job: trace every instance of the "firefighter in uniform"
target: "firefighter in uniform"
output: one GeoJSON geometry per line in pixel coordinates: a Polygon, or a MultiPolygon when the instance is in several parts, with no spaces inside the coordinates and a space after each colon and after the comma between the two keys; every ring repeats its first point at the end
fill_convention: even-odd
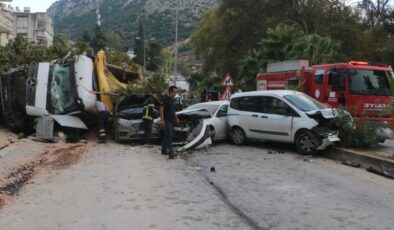
{"type": "Polygon", "coordinates": [[[111,114],[110,113],[108,109],[105,105],[105,104],[100,101],[97,101],[96,104],[96,108],[98,116],[98,126],[99,130],[98,137],[98,143],[106,143],[107,141],[106,129],[106,125],[111,114]]]}
{"type": "Polygon", "coordinates": [[[144,141],[145,145],[150,145],[151,143],[152,128],[153,120],[157,115],[158,111],[156,108],[160,105],[158,99],[158,93],[154,93],[154,94],[145,100],[143,110],[144,131],[144,141]]]}

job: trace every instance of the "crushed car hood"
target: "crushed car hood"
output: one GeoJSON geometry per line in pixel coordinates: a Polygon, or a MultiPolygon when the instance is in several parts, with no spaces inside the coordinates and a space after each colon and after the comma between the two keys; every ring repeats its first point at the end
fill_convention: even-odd
{"type": "Polygon", "coordinates": [[[315,110],[307,112],[306,113],[308,116],[312,118],[318,116],[322,115],[321,116],[326,119],[330,119],[335,118],[336,114],[335,109],[323,109],[321,110],[315,110]]]}

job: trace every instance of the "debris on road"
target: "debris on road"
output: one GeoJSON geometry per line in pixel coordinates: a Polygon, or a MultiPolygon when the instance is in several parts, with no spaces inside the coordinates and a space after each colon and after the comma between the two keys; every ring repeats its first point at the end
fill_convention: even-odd
{"type": "Polygon", "coordinates": [[[45,151],[32,159],[31,159],[26,163],[13,169],[5,178],[0,178],[0,208],[11,200],[13,195],[17,194],[21,190],[25,184],[28,184],[31,179],[40,172],[46,169],[61,169],[65,167],[69,166],[78,162],[84,153],[86,152],[87,146],[86,144],[57,144],[55,145],[48,145],[45,151]]]}
{"type": "Polygon", "coordinates": [[[341,162],[344,166],[345,165],[357,168],[361,167],[361,164],[360,163],[356,163],[349,160],[346,160],[341,162]]]}
{"type": "Polygon", "coordinates": [[[366,170],[372,173],[386,177],[392,179],[394,179],[394,171],[390,170],[378,170],[372,167],[370,167],[366,170]]]}

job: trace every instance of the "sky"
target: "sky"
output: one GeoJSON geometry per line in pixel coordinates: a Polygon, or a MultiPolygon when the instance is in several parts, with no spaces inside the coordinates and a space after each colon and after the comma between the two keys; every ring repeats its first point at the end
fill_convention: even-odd
{"type": "MultiPolygon", "coordinates": [[[[31,7],[31,11],[34,12],[44,12],[49,8],[52,3],[58,1],[56,0],[12,0],[14,1],[10,4],[13,6],[18,6],[22,11],[23,7],[31,7]]],[[[390,0],[390,2],[393,6],[394,4],[394,0],[390,0]]]]}
{"type": "MultiPolygon", "coordinates": [[[[50,6],[53,3],[57,1],[58,0],[13,0],[11,4],[14,7],[18,6],[22,11],[23,9],[23,7],[30,7],[32,12],[46,12],[46,11],[50,6]]],[[[10,3],[5,3],[8,4],[10,3]]]]}

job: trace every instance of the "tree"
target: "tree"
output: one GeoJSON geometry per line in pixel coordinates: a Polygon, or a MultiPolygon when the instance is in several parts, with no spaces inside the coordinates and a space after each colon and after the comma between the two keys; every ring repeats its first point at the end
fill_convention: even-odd
{"type": "Polygon", "coordinates": [[[69,45],[69,41],[65,36],[61,35],[55,35],[54,38],[52,48],[53,55],[57,57],[63,57],[67,54],[70,49],[69,45]]]}
{"type": "Polygon", "coordinates": [[[78,39],[84,42],[89,43],[91,42],[91,38],[88,32],[88,31],[85,30],[80,39],[78,39]]]}
{"type": "Polygon", "coordinates": [[[394,66],[394,43],[392,43],[383,48],[380,54],[381,60],[382,61],[387,64],[394,66]]]}
{"type": "Polygon", "coordinates": [[[217,72],[219,76],[229,72],[234,76],[239,72],[240,61],[245,57],[254,49],[258,49],[260,40],[267,38],[267,28],[274,28],[278,25],[284,24],[295,26],[305,34],[315,33],[324,36],[332,37],[338,40],[342,45],[342,49],[345,55],[362,59],[365,57],[370,57],[372,52],[368,45],[368,38],[365,38],[364,27],[361,23],[361,14],[350,7],[344,4],[342,0],[320,1],[322,0],[278,0],[272,1],[250,0],[246,1],[242,0],[222,0],[217,8],[206,13],[198,25],[196,30],[192,36],[192,44],[196,51],[197,55],[203,59],[203,68],[204,72],[217,72]]]}
{"type": "Polygon", "coordinates": [[[94,32],[94,36],[91,41],[91,46],[94,50],[95,54],[96,53],[100,50],[105,48],[107,45],[107,40],[104,33],[99,25],[96,25],[94,32]]]}
{"type": "Polygon", "coordinates": [[[163,73],[166,76],[168,76],[170,73],[172,66],[172,52],[167,48],[165,48],[161,50],[159,56],[160,54],[160,68],[159,72],[163,73]]]}
{"type": "Polygon", "coordinates": [[[105,35],[107,40],[112,42],[108,43],[108,47],[119,51],[126,52],[127,52],[128,48],[128,43],[124,36],[119,32],[115,31],[107,31],[107,33],[105,35]]]}
{"type": "Polygon", "coordinates": [[[266,38],[259,43],[262,54],[269,59],[276,61],[282,61],[289,60],[291,56],[290,57],[290,52],[291,52],[296,41],[303,35],[300,30],[292,26],[280,25],[273,29],[268,29],[266,38]]]}
{"type": "Polygon", "coordinates": [[[264,68],[266,65],[268,61],[266,57],[262,55],[260,51],[253,50],[251,53],[241,60],[240,65],[240,67],[239,76],[241,80],[239,83],[240,88],[244,90],[245,91],[252,91],[256,89],[256,75],[259,73],[263,72],[264,68]]]}
{"type": "Polygon", "coordinates": [[[160,65],[160,53],[162,49],[162,46],[158,43],[150,42],[152,43],[146,44],[149,47],[146,47],[145,55],[146,61],[146,69],[150,71],[156,71],[159,69],[160,65]]]}
{"type": "Polygon", "coordinates": [[[340,57],[338,51],[340,47],[339,42],[335,41],[329,37],[323,37],[317,34],[310,34],[312,35],[307,35],[300,38],[295,41],[292,48],[290,52],[290,59],[305,59],[309,60],[311,64],[328,63],[337,61],[340,57]]]}
{"type": "Polygon", "coordinates": [[[139,25],[138,34],[136,38],[135,39],[135,48],[134,52],[136,56],[134,60],[136,61],[134,62],[142,66],[144,64],[144,60],[145,44],[145,32],[144,17],[141,17],[139,21],[139,25]]]}

